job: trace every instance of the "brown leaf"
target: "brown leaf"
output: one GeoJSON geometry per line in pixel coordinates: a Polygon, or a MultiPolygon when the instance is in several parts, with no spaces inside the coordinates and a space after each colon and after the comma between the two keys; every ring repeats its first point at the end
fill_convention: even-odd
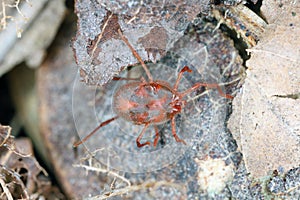
{"type": "Polygon", "coordinates": [[[164,56],[164,53],[173,46],[174,42],[182,36],[189,22],[197,16],[201,11],[207,11],[209,5],[209,1],[201,1],[195,0],[186,2],[181,0],[171,1],[152,1],[148,3],[129,1],[125,3],[122,1],[102,1],[100,5],[96,0],[85,0],[81,1],[76,1],[76,10],[78,17],[78,31],[73,43],[73,48],[76,61],[80,68],[81,77],[84,82],[91,85],[103,85],[110,81],[113,76],[120,73],[125,67],[137,64],[138,62],[129,49],[117,35],[117,29],[121,28],[123,33],[138,52],[143,60],[152,61],[154,62],[164,56]]]}
{"type": "Polygon", "coordinates": [[[242,151],[245,158],[246,167],[253,176],[258,177],[267,175],[270,170],[274,170],[282,167],[286,171],[291,168],[298,166],[300,162],[300,149],[299,145],[300,127],[300,99],[299,101],[300,85],[299,75],[300,73],[300,40],[299,31],[300,12],[299,4],[291,6],[287,3],[284,12],[279,5],[274,11],[280,19],[277,20],[271,19],[275,22],[267,27],[259,45],[249,50],[251,53],[251,58],[247,63],[248,68],[246,81],[241,91],[233,102],[233,113],[229,122],[229,126],[239,143],[239,146],[242,151]],[[297,13],[295,16],[293,12],[297,13]]]}
{"type": "Polygon", "coordinates": [[[147,52],[148,56],[148,60],[150,58],[150,54],[154,55],[153,56],[154,62],[156,59],[156,54],[158,53],[161,55],[159,56],[164,56],[166,52],[167,46],[168,36],[165,29],[161,27],[156,26],[151,29],[152,30],[148,34],[140,38],[139,38],[138,42],[139,44],[140,42],[147,52]],[[157,39],[160,38],[159,40],[157,39]]]}

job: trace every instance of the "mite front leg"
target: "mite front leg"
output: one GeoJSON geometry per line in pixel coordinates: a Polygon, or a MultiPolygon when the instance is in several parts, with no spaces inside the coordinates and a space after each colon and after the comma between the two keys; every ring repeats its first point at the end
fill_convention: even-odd
{"type": "Polygon", "coordinates": [[[150,145],[151,143],[148,141],[144,143],[141,144],[140,141],[142,138],[146,130],[150,124],[148,123],[147,125],[146,123],[142,131],[136,140],[137,147],[140,148],[146,145],[150,145]]]}
{"type": "Polygon", "coordinates": [[[188,72],[191,73],[192,71],[188,66],[184,66],[183,70],[182,68],[181,71],[179,73],[173,88],[176,92],[177,91],[179,83],[181,79],[184,72],[188,72]]]}
{"type": "Polygon", "coordinates": [[[196,83],[195,85],[185,91],[180,94],[181,99],[182,98],[188,94],[203,86],[203,87],[210,88],[216,88],[220,95],[221,96],[228,99],[233,99],[233,96],[230,95],[223,92],[221,88],[218,84],[214,83],[196,83]]]}
{"type": "Polygon", "coordinates": [[[118,29],[118,32],[121,38],[127,46],[128,46],[132,53],[135,58],[140,62],[146,73],[148,77],[149,81],[149,82],[153,82],[153,79],[151,74],[148,68],[141,57],[140,56],[129,42],[127,38],[125,37],[120,29],[118,29]]]}
{"type": "Polygon", "coordinates": [[[172,134],[176,141],[177,142],[181,142],[185,144],[186,146],[186,142],[182,139],[179,138],[176,133],[176,127],[175,120],[175,116],[173,116],[171,120],[172,130],[172,134]]]}

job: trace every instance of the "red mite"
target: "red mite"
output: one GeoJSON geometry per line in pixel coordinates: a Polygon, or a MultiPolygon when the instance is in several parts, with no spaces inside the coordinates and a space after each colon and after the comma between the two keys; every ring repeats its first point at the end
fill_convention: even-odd
{"type": "MultiPolygon", "coordinates": [[[[113,97],[113,108],[117,116],[103,122],[98,126],[88,135],[83,139],[81,141],[75,142],[73,146],[76,147],[84,142],[100,129],[102,127],[108,124],[119,117],[121,117],[137,125],[145,125],[142,131],[139,135],[136,140],[137,147],[141,147],[152,144],[148,141],[141,144],[141,140],[147,128],[151,125],[153,125],[155,130],[155,138],[153,144],[155,148],[159,139],[159,134],[157,126],[171,120],[172,134],[176,141],[186,144],[184,140],[179,138],[176,133],[175,124],[175,116],[181,112],[186,103],[185,96],[201,87],[212,88],[216,88],[221,96],[230,99],[234,98],[230,95],[223,93],[219,85],[215,83],[211,84],[205,83],[196,83],[190,88],[182,92],[178,91],[178,86],[184,72],[193,72],[188,66],[184,66],[179,73],[175,84],[172,86],[167,82],[160,80],[153,80],[152,76],[145,63],[129,42],[126,37],[122,34],[121,30],[118,30],[120,37],[130,49],[132,53],[141,64],[146,73],[148,80],[142,78],[125,84],[118,88],[113,97]]],[[[115,77],[114,80],[133,80],[131,79],[115,77]]]]}

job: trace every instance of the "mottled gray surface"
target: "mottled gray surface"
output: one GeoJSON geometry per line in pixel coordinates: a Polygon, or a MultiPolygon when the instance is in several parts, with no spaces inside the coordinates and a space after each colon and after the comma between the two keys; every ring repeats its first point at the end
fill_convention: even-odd
{"type": "MultiPolygon", "coordinates": [[[[106,182],[108,191],[100,193],[103,197],[109,193],[112,195],[126,191],[132,191],[122,198],[129,199],[163,199],[182,198],[186,199],[204,198],[229,199],[231,195],[228,185],[234,177],[234,171],[239,167],[242,158],[232,137],[225,125],[229,100],[222,98],[216,90],[210,90],[200,98],[191,100],[196,95],[200,94],[206,90],[202,88],[188,96],[188,103],[183,111],[176,119],[178,135],[186,141],[187,145],[176,143],[171,134],[171,127],[169,122],[159,127],[161,138],[156,148],[150,147],[136,148],[135,140],[142,127],[133,125],[129,122],[119,119],[102,128],[89,140],[85,143],[85,147],[91,152],[102,149],[94,154],[93,166],[97,165],[104,169],[108,165],[114,170],[126,172],[124,176],[133,186],[126,186],[121,180],[117,179],[116,185],[121,184],[119,188],[111,191],[110,182],[106,182]],[[201,184],[206,178],[208,183],[201,184]],[[140,188],[135,190],[134,186],[140,188]],[[224,174],[223,171],[229,172],[224,174]],[[217,183],[216,187],[212,186],[217,183]]],[[[234,48],[231,40],[223,35],[219,30],[213,31],[215,27],[204,18],[198,18],[187,30],[187,34],[179,39],[167,53],[165,57],[156,64],[147,64],[155,79],[161,79],[173,83],[179,70],[186,65],[192,69],[193,73],[185,73],[180,85],[180,90],[184,90],[197,82],[218,83],[231,80],[240,75],[242,61],[234,48]]],[[[113,82],[102,89],[97,89],[85,86],[81,83],[75,85],[73,96],[73,111],[79,136],[83,137],[100,123],[114,116],[112,112],[111,103],[116,84],[125,84],[125,82],[113,82]],[[85,87],[86,95],[81,95],[85,87]]],[[[151,126],[141,141],[153,141],[154,130],[151,126]]],[[[135,71],[135,67],[127,73],[135,77],[139,70],[135,71]]]]}

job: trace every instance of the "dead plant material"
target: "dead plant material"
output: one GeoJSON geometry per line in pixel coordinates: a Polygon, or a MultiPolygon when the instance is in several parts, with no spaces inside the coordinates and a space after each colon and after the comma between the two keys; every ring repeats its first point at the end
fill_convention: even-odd
{"type": "Polygon", "coordinates": [[[37,199],[41,197],[47,198],[46,194],[50,196],[53,190],[51,183],[47,177],[48,175],[46,171],[41,167],[33,155],[32,145],[29,139],[26,138],[16,139],[11,135],[11,127],[5,126],[0,125],[0,199],[37,199]]]}

